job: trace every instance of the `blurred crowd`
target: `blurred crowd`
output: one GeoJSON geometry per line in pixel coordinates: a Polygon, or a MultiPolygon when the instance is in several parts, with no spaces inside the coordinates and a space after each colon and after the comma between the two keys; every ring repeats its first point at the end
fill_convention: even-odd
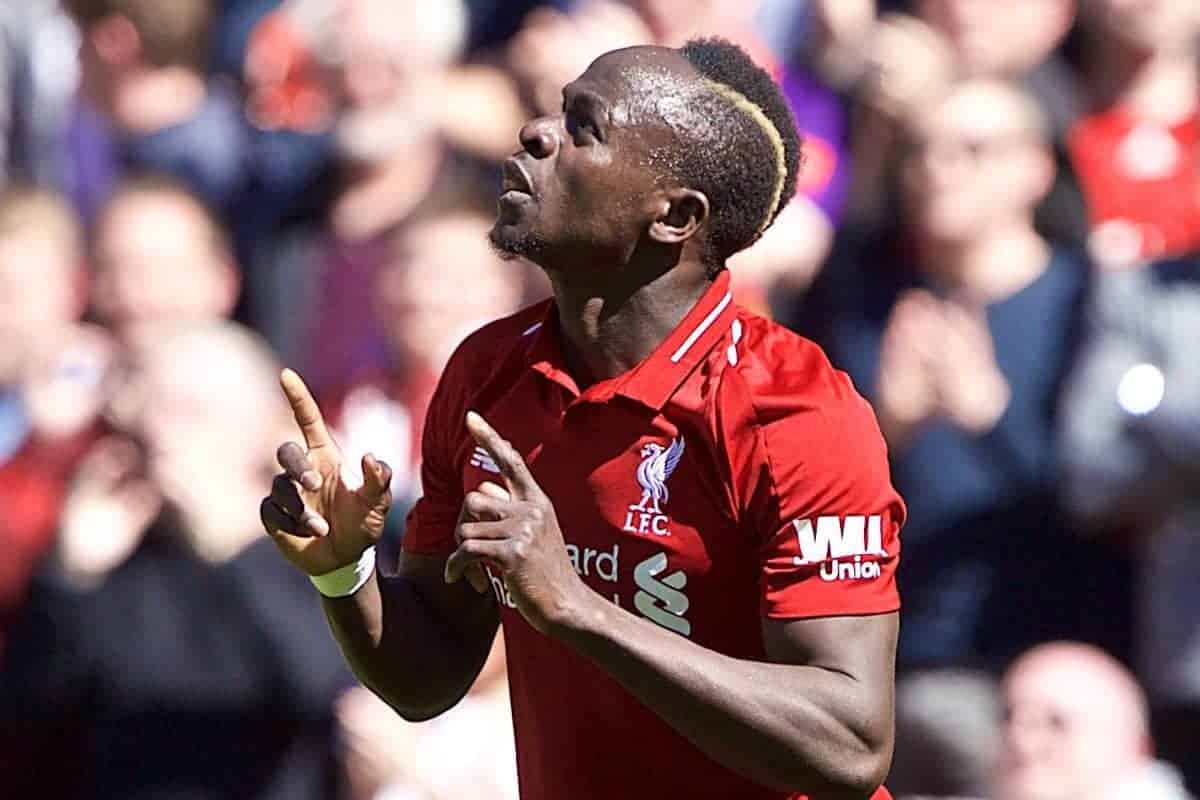
{"type": "Polygon", "coordinates": [[[477,683],[460,706],[429,724],[409,725],[353,680],[323,625],[317,596],[262,535],[256,511],[275,471],[274,446],[296,436],[275,380],[282,364],[298,369],[313,387],[352,463],[369,448],[393,465],[396,502],[380,569],[394,565],[406,511],[418,494],[419,430],[441,366],[466,332],[548,294],[545,278],[529,264],[499,261],[487,244],[500,170],[525,119],[559,110],[561,88],[602,51],[714,34],[739,42],[782,84],[806,144],[797,194],[771,230],[729,264],[739,301],[819,342],[874,405],[910,515],[904,534],[897,749],[890,785],[898,798],[1181,800],[1200,793],[1200,365],[1200,336],[1200,2],[1181,0],[12,0],[0,4],[0,600],[0,797],[432,800],[517,797],[502,635],[477,683]]]}

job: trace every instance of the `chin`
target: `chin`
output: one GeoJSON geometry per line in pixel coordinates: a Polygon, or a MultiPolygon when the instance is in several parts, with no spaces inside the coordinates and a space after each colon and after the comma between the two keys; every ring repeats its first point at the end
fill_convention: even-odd
{"type": "Polygon", "coordinates": [[[945,207],[934,209],[928,209],[919,219],[919,226],[927,236],[935,240],[947,243],[956,243],[970,240],[977,235],[980,227],[975,220],[970,218],[959,209],[945,207]]]}
{"type": "Polygon", "coordinates": [[[545,249],[545,240],[536,232],[518,223],[511,223],[499,218],[488,235],[491,246],[502,259],[508,260],[523,258],[536,262],[538,257],[545,249]]]}

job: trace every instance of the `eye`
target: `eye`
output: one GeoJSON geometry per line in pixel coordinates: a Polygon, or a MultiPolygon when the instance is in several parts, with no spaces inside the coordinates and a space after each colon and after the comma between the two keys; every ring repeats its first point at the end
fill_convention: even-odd
{"type": "Polygon", "coordinates": [[[578,138],[582,135],[587,135],[597,139],[599,138],[597,125],[588,117],[581,117],[575,114],[568,112],[565,116],[565,126],[568,133],[572,138],[578,138]]]}

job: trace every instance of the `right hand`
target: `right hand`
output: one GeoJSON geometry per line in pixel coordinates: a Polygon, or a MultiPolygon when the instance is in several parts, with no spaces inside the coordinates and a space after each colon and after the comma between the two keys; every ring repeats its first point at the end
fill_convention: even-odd
{"type": "Polygon", "coordinates": [[[301,570],[312,576],[321,575],[357,561],[365,550],[379,541],[392,500],[390,488],[392,469],[369,453],[362,457],[362,484],[356,487],[348,485],[342,473],[343,455],[327,429],[319,408],[300,376],[290,369],[282,372],[280,382],[305,441],[305,448],[295,442],[287,442],[278,448],[277,457],[284,472],[275,477],[270,495],[261,502],[260,513],[264,527],[286,558],[301,570]]]}

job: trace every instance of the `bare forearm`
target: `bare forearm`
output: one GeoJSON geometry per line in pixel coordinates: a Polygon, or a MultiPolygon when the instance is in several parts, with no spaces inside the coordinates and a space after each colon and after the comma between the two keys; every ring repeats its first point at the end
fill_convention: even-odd
{"type": "Polygon", "coordinates": [[[428,719],[452,707],[466,693],[485,661],[496,629],[497,620],[495,608],[483,598],[467,598],[469,613],[460,615],[451,623],[421,585],[403,577],[381,578],[377,572],[358,592],[348,598],[323,598],[323,607],[333,635],[357,678],[408,720],[428,719]]]}
{"type": "Polygon", "coordinates": [[[889,703],[868,696],[871,690],[846,674],[816,666],[806,667],[734,659],[709,650],[601,600],[588,610],[588,620],[561,634],[570,645],[596,662],[644,704],[713,759],[764,785],[825,798],[868,798],[881,782],[891,757],[891,723],[889,703]]]}

